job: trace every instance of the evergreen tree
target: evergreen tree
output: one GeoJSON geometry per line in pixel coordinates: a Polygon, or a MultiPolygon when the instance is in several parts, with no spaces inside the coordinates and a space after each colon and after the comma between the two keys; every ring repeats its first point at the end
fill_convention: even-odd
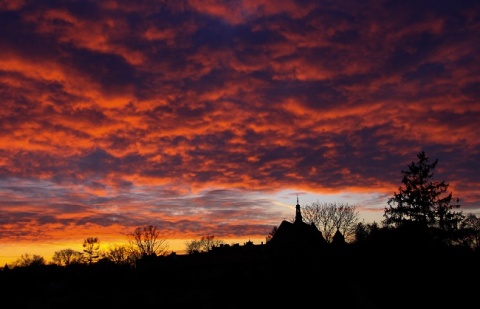
{"type": "Polygon", "coordinates": [[[412,222],[419,223],[427,227],[434,227],[444,231],[449,231],[457,228],[457,224],[464,218],[461,212],[455,212],[454,209],[459,208],[459,199],[452,199],[452,193],[447,193],[449,184],[444,181],[433,181],[433,171],[437,165],[438,159],[432,162],[430,162],[424,151],[417,154],[418,162],[413,162],[408,166],[408,170],[401,172],[403,176],[402,183],[398,191],[387,202],[388,206],[384,212],[384,224],[388,226],[400,226],[406,223],[412,222]]]}

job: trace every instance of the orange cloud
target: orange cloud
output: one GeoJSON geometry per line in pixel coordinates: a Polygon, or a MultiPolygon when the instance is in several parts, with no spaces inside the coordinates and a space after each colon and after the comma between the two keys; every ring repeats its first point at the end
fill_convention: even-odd
{"type": "Polygon", "coordinates": [[[363,210],[377,214],[401,180],[400,173],[422,148],[440,160],[439,176],[444,176],[469,211],[478,211],[478,132],[479,100],[478,55],[476,5],[466,2],[430,7],[409,1],[396,3],[392,8],[374,0],[360,3],[275,1],[140,1],[129,3],[123,1],[46,3],[17,1],[1,2],[0,69],[0,211],[9,215],[0,219],[0,240],[4,242],[52,239],[61,243],[97,234],[113,240],[131,227],[156,222],[165,234],[180,240],[198,236],[207,231],[222,237],[237,238],[266,235],[278,221],[290,215],[292,210],[278,205],[293,204],[296,196],[281,192],[298,191],[320,196],[345,193],[348,199],[355,197],[363,210]]]}

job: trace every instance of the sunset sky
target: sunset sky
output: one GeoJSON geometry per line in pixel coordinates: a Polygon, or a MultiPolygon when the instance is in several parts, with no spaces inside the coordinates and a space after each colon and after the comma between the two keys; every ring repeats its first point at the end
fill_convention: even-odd
{"type": "Polygon", "coordinates": [[[103,244],[127,241],[126,234],[138,226],[155,224],[175,252],[185,249],[185,242],[209,234],[228,243],[252,240],[259,244],[280,221],[294,218],[297,195],[302,206],[315,202],[340,202],[355,206],[365,222],[381,221],[385,204],[401,184],[402,173],[423,149],[432,160],[439,159],[434,178],[450,184],[449,191],[459,198],[462,212],[480,214],[480,1],[380,1],[193,0],[163,1],[0,0],[0,267],[24,253],[39,254],[50,260],[53,251],[69,248],[80,250],[85,237],[98,237],[103,244]]]}

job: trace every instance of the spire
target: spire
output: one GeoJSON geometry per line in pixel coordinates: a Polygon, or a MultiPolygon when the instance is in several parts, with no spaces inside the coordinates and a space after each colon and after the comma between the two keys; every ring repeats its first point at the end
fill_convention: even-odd
{"type": "Polygon", "coordinates": [[[297,201],[296,208],[295,223],[299,223],[303,222],[303,220],[301,214],[299,201],[298,194],[297,195],[297,201]]]}

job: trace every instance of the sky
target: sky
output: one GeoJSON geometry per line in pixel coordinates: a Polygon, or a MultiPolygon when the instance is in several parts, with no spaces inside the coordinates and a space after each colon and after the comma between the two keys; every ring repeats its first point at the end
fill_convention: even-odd
{"type": "Polygon", "coordinates": [[[102,244],[124,242],[136,227],[154,224],[174,252],[184,250],[186,241],[210,234],[227,243],[262,242],[275,225],[294,217],[297,196],[302,207],[315,202],[347,203],[357,208],[361,220],[381,222],[386,203],[401,184],[402,172],[423,150],[432,161],[438,159],[434,179],[447,182],[454,197],[459,197],[463,213],[480,214],[480,2],[476,0],[381,1],[201,0],[158,1],[0,0],[0,266],[24,253],[43,255],[48,260],[54,251],[71,248],[80,250],[85,237],[98,237],[102,244]]]}

